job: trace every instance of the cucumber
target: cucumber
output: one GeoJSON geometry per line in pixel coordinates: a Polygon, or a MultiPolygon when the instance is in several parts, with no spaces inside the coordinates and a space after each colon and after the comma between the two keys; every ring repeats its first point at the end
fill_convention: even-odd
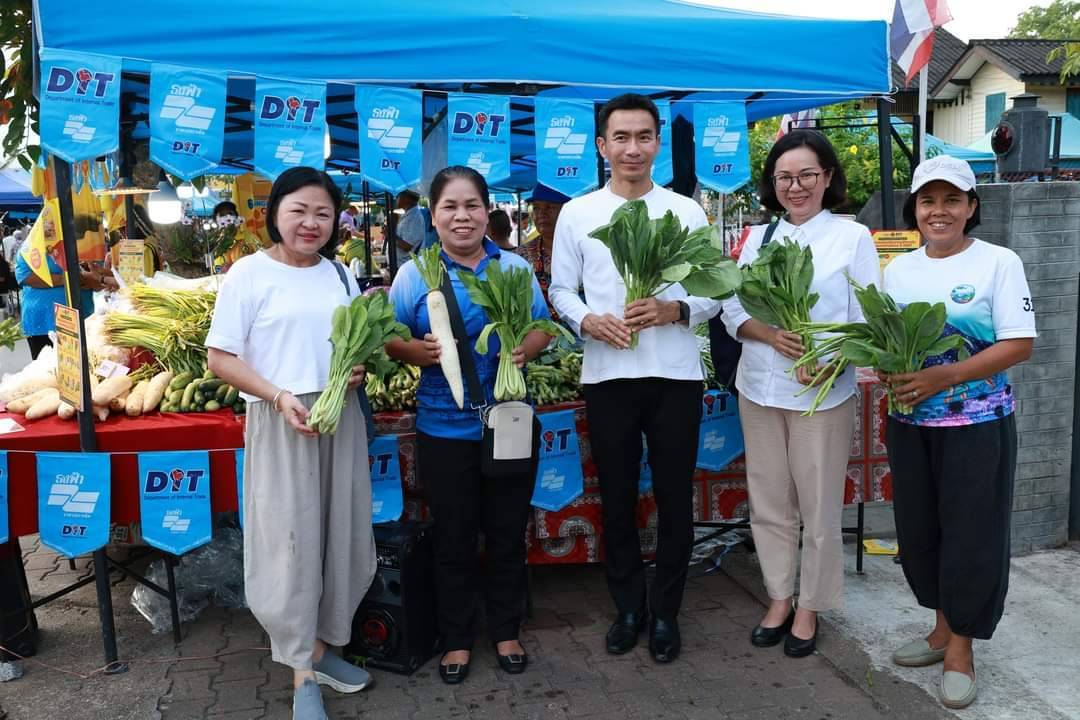
{"type": "Polygon", "coordinates": [[[194,395],[196,391],[197,382],[191,382],[183,391],[180,407],[182,411],[186,412],[190,411],[194,399],[194,395]]]}
{"type": "Polygon", "coordinates": [[[221,405],[216,400],[212,400],[207,402],[205,406],[205,411],[210,412],[217,411],[221,409],[221,405]]]}
{"type": "Polygon", "coordinates": [[[183,387],[172,391],[167,394],[167,398],[169,403],[177,407],[181,401],[184,392],[183,387]]]}
{"type": "Polygon", "coordinates": [[[192,373],[188,372],[184,372],[173,378],[168,387],[169,391],[180,390],[184,389],[193,379],[192,373]]]}
{"type": "Polygon", "coordinates": [[[224,400],[231,386],[226,384],[222,384],[222,385],[218,387],[215,393],[215,399],[220,403],[224,400]]]}
{"type": "Polygon", "coordinates": [[[201,382],[199,388],[204,393],[216,390],[226,382],[220,379],[215,378],[213,379],[206,379],[201,382]]]}
{"type": "Polygon", "coordinates": [[[239,397],[239,390],[231,386],[224,399],[224,405],[234,405],[239,397]]]}
{"type": "Polygon", "coordinates": [[[202,379],[206,380],[210,380],[216,378],[216,375],[210,369],[206,369],[203,375],[202,374],[202,379]]]}

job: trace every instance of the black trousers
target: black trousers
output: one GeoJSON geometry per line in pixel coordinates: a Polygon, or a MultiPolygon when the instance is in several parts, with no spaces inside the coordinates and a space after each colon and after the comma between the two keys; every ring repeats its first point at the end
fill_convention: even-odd
{"type": "Polygon", "coordinates": [[[696,466],[703,386],[700,381],[679,381],[657,378],[606,381],[583,386],[592,452],[598,470],[602,502],[603,534],[609,590],[619,613],[639,612],[646,608],[646,581],[637,523],[638,489],[643,433],[646,439],[658,514],[656,569],[653,585],[648,592],[648,610],[659,619],[674,619],[681,605],[693,540],[692,517],[692,476],[696,466]]]}
{"type": "Polygon", "coordinates": [[[46,347],[53,345],[48,335],[44,335],[26,336],[32,359],[36,359],[42,350],[46,347]]]}
{"type": "Polygon", "coordinates": [[[951,631],[964,637],[990,639],[1002,615],[1008,588],[1010,557],[1010,529],[1017,442],[1014,415],[998,420],[959,427],[923,427],[888,419],[887,432],[888,455],[893,478],[895,519],[903,571],[920,605],[943,612],[951,631]]]}
{"type": "Polygon", "coordinates": [[[535,469],[519,477],[492,479],[481,474],[481,442],[444,439],[417,432],[419,471],[429,507],[434,517],[433,538],[439,628],[447,651],[472,648],[479,617],[478,595],[484,597],[489,638],[495,643],[518,638],[526,592],[526,531],[535,479],[535,469]],[[486,568],[481,570],[478,549],[478,536],[483,531],[486,568]]]}

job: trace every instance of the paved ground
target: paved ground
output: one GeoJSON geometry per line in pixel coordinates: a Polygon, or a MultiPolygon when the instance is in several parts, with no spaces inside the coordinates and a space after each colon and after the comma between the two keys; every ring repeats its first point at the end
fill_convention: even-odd
{"type": "MultiPolygon", "coordinates": [[[[469,680],[457,690],[440,683],[433,661],[409,678],[378,671],[376,687],[353,697],[327,693],[330,717],[424,720],[439,718],[586,718],[590,720],[677,719],[730,720],[924,718],[949,717],[921,687],[869,666],[869,657],[831,628],[822,632],[821,653],[799,661],[787,659],[779,648],[759,650],[750,647],[747,634],[763,613],[759,600],[724,572],[690,580],[682,622],[684,649],[681,660],[669,666],[656,666],[643,646],[623,657],[607,656],[602,644],[610,613],[602,572],[598,567],[566,566],[535,569],[535,611],[522,636],[533,662],[525,675],[510,677],[498,670],[491,650],[480,642],[469,680]]],[[[25,678],[0,686],[0,720],[192,718],[289,718],[291,697],[289,673],[268,659],[265,636],[248,611],[209,609],[194,623],[184,626],[185,640],[175,650],[169,635],[152,635],[148,623],[130,606],[131,581],[126,581],[113,588],[122,656],[133,660],[124,675],[83,679],[27,662],[25,678]]],[[[92,585],[37,612],[43,635],[38,660],[87,675],[100,664],[101,650],[92,585]]],[[[23,545],[33,593],[39,596],[87,573],[87,561],[79,560],[75,571],[51,552],[32,543],[23,545]]],[[[732,573],[752,578],[752,560],[743,555],[730,562],[732,573]]]]}

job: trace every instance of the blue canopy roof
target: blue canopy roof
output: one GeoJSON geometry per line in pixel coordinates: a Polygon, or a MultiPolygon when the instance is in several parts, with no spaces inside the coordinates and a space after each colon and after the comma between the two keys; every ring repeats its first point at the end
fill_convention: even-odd
{"type": "Polygon", "coordinates": [[[80,0],[76,13],[68,0],[36,0],[36,25],[41,46],[125,57],[125,70],[146,71],[148,62],[166,62],[221,71],[341,82],[446,84],[457,90],[463,84],[500,82],[643,89],[723,92],[742,97],[753,95],[856,97],[890,91],[886,22],[812,19],[751,13],[673,0],[548,0],[472,0],[467,3],[448,3],[444,0],[279,2],[269,4],[262,0],[190,0],[164,10],[140,3],[127,6],[118,22],[87,22],[87,18],[116,17],[117,5],[111,0],[80,0]]]}
{"type": "MultiPolygon", "coordinates": [[[[535,182],[532,96],[541,93],[605,100],[619,93],[634,90],[674,101],[672,113],[689,117],[693,100],[744,99],[751,120],[891,90],[886,22],[831,20],[751,13],[675,0],[550,0],[544,3],[515,0],[475,0],[468,3],[422,0],[409,2],[333,0],[267,3],[260,0],[189,0],[170,11],[129,9],[121,23],[86,23],[85,17],[114,17],[117,4],[106,0],[80,0],[78,13],[71,13],[68,0],[35,0],[37,38],[41,47],[100,53],[124,58],[125,90],[138,98],[130,113],[145,114],[150,62],[166,62],[228,73],[225,158],[240,170],[249,169],[254,75],[327,81],[327,114],[331,140],[330,168],[356,170],[358,137],[352,84],[396,84],[425,88],[425,136],[435,130],[446,106],[446,92],[493,92],[512,95],[512,176],[500,189],[529,189],[535,182]]],[[[147,134],[144,122],[135,137],[147,134]]]]}
{"type": "Polygon", "coordinates": [[[40,207],[42,203],[40,198],[33,195],[31,191],[31,177],[29,173],[21,169],[15,168],[0,169],[0,208],[33,207],[40,207]]]}

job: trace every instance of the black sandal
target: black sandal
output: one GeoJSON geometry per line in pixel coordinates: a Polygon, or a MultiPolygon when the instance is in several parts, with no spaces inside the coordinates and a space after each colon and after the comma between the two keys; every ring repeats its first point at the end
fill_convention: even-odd
{"type": "MultiPolygon", "coordinates": [[[[469,662],[461,663],[453,663],[445,664],[440,659],[439,670],[440,676],[444,683],[451,685],[462,684],[468,675],[469,669],[469,662]]],[[[442,660],[447,656],[444,654],[442,660]]]]}
{"type": "Polygon", "coordinates": [[[497,644],[493,644],[498,661],[502,670],[509,674],[522,674],[525,670],[528,664],[528,656],[526,652],[518,653],[512,653],[505,655],[499,653],[497,644]]]}

